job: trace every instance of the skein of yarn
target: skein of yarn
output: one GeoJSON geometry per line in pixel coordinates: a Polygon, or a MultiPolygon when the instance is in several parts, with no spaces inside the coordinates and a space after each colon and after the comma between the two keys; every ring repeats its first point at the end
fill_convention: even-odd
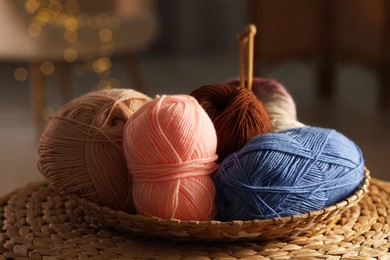
{"type": "Polygon", "coordinates": [[[214,124],[217,133],[218,141],[217,151],[219,159],[218,161],[221,162],[230,154],[240,149],[247,141],[253,137],[270,131],[270,124],[268,115],[263,105],[252,92],[244,88],[236,86],[232,86],[220,84],[202,86],[191,93],[198,101],[210,117],[214,124]]]}
{"type": "MultiPolygon", "coordinates": [[[[302,127],[305,125],[297,120],[297,115],[296,106],[294,101],[292,97],[288,92],[286,88],[279,82],[275,80],[265,78],[257,77],[253,79],[252,90],[258,99],[262,101],[268,114],[270,119],[271,129],[272,133],[291,128],[302,127]]],[[[234,85],[236,86],[239,85],[239,79],[233,79],[226,82],[225,84],[234,85]]]]}
{"type": "Polygon", "coordinates": [[[269,133],[252,138],[241,150],[225,159],[214,176],[214,180],[217,190],[216,201],[219,217],[224,220],[240,220],[263,219],[293,215],[308,212],[330,206],[351,195],[361,184],[364,178],[364,165],[362,153],[358,146],[349,139],[335,130],[313,127],[305,127],[285,130],[278,133],[269,133]]]}
{"type": "Polygon", "coordinates": [[[138,109],[151,99],[142,93],[129,89],[106,89],[87,93],[65,104],[49,122],[39,141],[38,148],[39,159],[38,166],[41,173],[47,178],[50,185],[56,190],[77,195],[97,204],[109,207],[115,210],[122,210],[131,213],[135,211],[131,195],[131,180],[128,175],[126,163],[123,152],[123,130],[126,122],[133,114],[138,109]]]}
{"type": "Polygon", "coordinates": [[[133,198],[137,213],[147,216],[155,216],[166,219],[171,219],[208,221],[214,218],[216,214],[215,200],[215,189],[211,175],[217,169],[216,158],[217,137],[212,121],[194,98],[188,95],[174,95],[170,96],[158,96],[140,109],[130,118],[126,124],[124,132],[124,150],[128,165],[129,172],[133,180],[133,198]]]}

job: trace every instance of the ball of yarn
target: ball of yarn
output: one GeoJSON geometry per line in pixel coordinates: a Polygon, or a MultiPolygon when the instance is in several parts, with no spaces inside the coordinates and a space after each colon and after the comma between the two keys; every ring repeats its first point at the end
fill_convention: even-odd
{"type": "Polygon", "coordinates": [[[265,219],[299,214],[316,210],[335,204],[352,194],[361,184],[364,178],[364,164],[361,151],[358,146],[349,139],[335,130],[315,127],[305,127],[285,130],[278,133],[269,133],[252,138],[241,150],[225,159],[215,174],[214,179],[217,191],[216,198],[217,209],[222,220],[238,220],[265,219]]]}
{"type": "Polygon", "coordinates": [[[268,115],[261,101],[259,101],[253,93],[247,89],[236,86],[232,86],[220,84],[202,86],[191,93],[198,101],[210,117],[214,124],[217,133],[218,141],[217,151],[220,162],[232,153],[240,149],[248,140],[257,135],[270,132],[270,124],[268,115]]]}
{"type": "Polygon", "coordinates": [[[217,165],[215,161],[217,157],[216,153],[217,139],[213,123],[197,101],[189,95],[173,95],[171,96],[158,96],[140,109],[128,120],[124,132],[124,148],[125,156],[128,162],[128,168],[133,180],[133,198],[137,213],[147,216],[155,216],[166,219],[195,220],[211,220],[216,216],[215,197],[215,188],[210,174],[216,171],[217,165]]]}
{"type": "MultiPolygon", "coordinates": [[[[279,82],[275,80],[266,78],[254,77],[252,85],[252,90],[258,99],[262,101],[268,114],[270,119],[271,129],[272,132],[276,132],[290,128],[302,127],[305,125],[297,120],[297,112],[295,103],[292,97],[288,92],[286,88],[279,82]]],[[[226,84],[233,85],[239,85],[239,79],[234,79],[226,82],[226,84]]]]}
{"type": "Polygon", "coordinates": [[[97,204],[109,207],[115,210],[121,210],[129,212],[134,212],[130,189],[131,181],[127,173],[126,161],[123,152],[123,131],[125,123],[133,114],[138,109],[151,99],[143,94],[130,89],[106,89],[85,94],[71,101],[59,109],[56,115],[51,118],[39,141],[38,148],[39,159],[38,164],[39,169],[54,189],[77,195],[97,204]]]}

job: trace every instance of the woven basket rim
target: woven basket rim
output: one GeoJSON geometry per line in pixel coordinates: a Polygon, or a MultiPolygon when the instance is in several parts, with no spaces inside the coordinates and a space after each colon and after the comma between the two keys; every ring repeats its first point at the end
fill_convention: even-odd
{"type": "MultiPolygon", "coordinates": [[[[220,230],[236,228],[237,229],[242,229],[254,227],[274,226],[278,228],[281,236],[288,235],[293,231],[283,232],[283,225],[292,225],[297,230],[307,230],[315,226],[315,222],[320,222],[326,218],[329,220],[331,215],[333,218],[359,202],[368,190],[371,178],[370,172],[365,166],[364,171],[364,182],[352,195],[333,205],[318,210],[284,217],[277,217],[269,219],[238,220],[226,221],[214,220],[208,221],[165,219],[153,216],[151,217],[138,214],[131,214],[118,210],[114,210],[110,208],[96,204],[73,194],[68,194],[69,198],[73,200],[87,211],[93,211],[94,217],[98,219],[98,222],[103,222],[103,226],[113,226],[118,229],[138,233],[142,235],[148,235],[149,230],[135,230],[134,227],[128,227],[127,224],[148,223],[152,225],[157,225],[159,228],[174,229],[176,233],[181,228],[199,229],[220,230]],[[108,216],[115,219],[114,223],[104,223],[108,216]]],[[[195,239],[200,237],[202,240],[203,236],[196,234],[195,239]]],[[[280,236],[279,234],[273,234],[272,238],[280,236]]],[[[165,230],[162,229],[161,232],[164,237],[165,230]]],[[[204,237],[213,240],[213,237],[206,236],[204,237]]],[[[249,236],[254,239],[260,236],[249,236]]],[[[177,237],[180,239],[181,235],[177,233],[177,237]]],[[[220,240],[220,234],[215,239],[220,240]]],[[[229,238],[234,240],[234,236],[229,238]]],[[[176,236],[171,234],[170,237],[176,236]]]]}
{"type": "Polygon", "coordinates": [[[390,255],[389,249],[390,245],[390,219],[388,215],[390,208],[390,183],[372,178],[369,189],[360,202],[343,213],[337,222],[325,230],[305,232],[296,236],[283,237],[269,240],[232,243],[226,243],[222,240],[211,243],[190,241],[182,243],[160,239],[145,239],[119,232],[115,229],[104,229],[95,225],[90,225],[86,211],[67,197],[51,188],[47,181],[36,181],[12,192],[10,196],[0,197],[0,225],[3,229],[0,238],[0,255],[8,259],[41,259],[46,257],[70,259],[79,258],[110,258],[187,259],[214,259],[218,258],[251,259],[265,258],[270,259],[294,259],[301,257],[308,259],[332,258],[343,259],[388,259],[390,255]]]}

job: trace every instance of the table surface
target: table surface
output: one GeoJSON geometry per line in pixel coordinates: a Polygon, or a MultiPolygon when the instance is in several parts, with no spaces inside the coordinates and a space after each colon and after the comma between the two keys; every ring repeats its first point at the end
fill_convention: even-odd
{"type": "Polygon", "coordinates": [[[327,229],[316,232],[308,232],[297,236],[255,241],[218,242],[179,242],[160,239],[144,238],[98,227],[88,220],[88,214],[74,202],[48,188],[46,182],[34,182],[18,189],[7,195],[0,198],[0,252],[4,254],[0,258],[33,259],[41,259],[45,256],[60,256],[66,258],[81,258],[104,259],[113,257],[158,259],[164,257],[174,259],[192,258],[197,259],[291,259],[298,256],[310,259],[319,259],[328,258],[332,259],[351,258],[364,259],[368,257],[384,259],[390,259],[389,247],[390,249],[390,183],[376,179],[372,179],[368,192],[358,204],[344,212],[338,222],[327,229]]]}

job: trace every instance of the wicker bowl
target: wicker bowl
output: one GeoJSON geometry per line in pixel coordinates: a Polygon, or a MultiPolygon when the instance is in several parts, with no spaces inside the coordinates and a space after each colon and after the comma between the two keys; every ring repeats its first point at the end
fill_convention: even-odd
{"type": "Polygon", "coordinates": [[[263,220],[257,219],[246,221],[242,221],[238,220],[225,222],[219,221],[183,221],[175,219],[162,219],[158,217],[147,217],[140,215],[129,214],[122,211],[116,211],[109,208],[100,206],[96,204],[71,194],[69,197],[82,207],[90,218],[90,222],[98,225],[104,228],[113,228],[120,232],[130,233],[136,235],[161,238],[180,241],[187,240],[212,241],[226,241],[249,240],[269,239],[286,236],[296,235],[308,231],[316,231],[331,228],[339,219],[342,213],[359,202],[368,190],[369,184],[371,179],[369,170],[365,167],[365,176],[363,185],[352,195],[334,205],[318,210],[300,214],[263,220]]]}

